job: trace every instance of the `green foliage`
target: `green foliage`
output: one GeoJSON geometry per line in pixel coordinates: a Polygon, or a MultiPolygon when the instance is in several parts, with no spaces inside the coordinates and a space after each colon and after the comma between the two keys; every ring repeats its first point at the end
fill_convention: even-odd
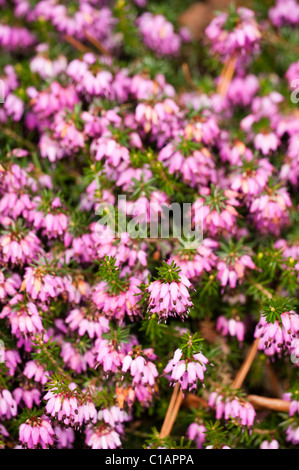
{"type": "Polygon", "coordinates": [[[123,327],[119,326],[115,327],[114,325],[110,324],[110,331],[106,333],[103,333],[102,336],[104,339],[108,339],[113,345],[117,346],[121,344],[122,343],[129,343],[130,339],[130,326],[123,327]]]}
{"type": "Polygon", "coordinates": [[[266,317],[266,321],[269,323],[275,323],[275,321],[277,321],[281,322],[281,314],[284,312],[288,312],[293,309],[293,305],[291,299],[285,299],[287,298],[279,297],[281,298],[276,298],[270,299],[267,303],[263,305],[261,314],[266,317]]]}
{"type": "Polygon", "coordinates": [[[127,283],[125,279],[120,278],[120,271],[116,264],[116,257],[104,255],[106,256],[101,260],[98,272],[99,277],[107,282],[107,286],[106,290],[114,294],[118,293],[121,291],[125,291],[127,287],[127,283]]]}
{"type": "Polygon", "coordinates": [[[165,283],[178,282],[180,281],[180,277],[179,273],[181,272],[181,268],[172,260],[170,264],[169,264],[164,261],[162,261],[162,266],[157,269],[158,273],[158,277],[155,279],[158,279],[165,283]]]}

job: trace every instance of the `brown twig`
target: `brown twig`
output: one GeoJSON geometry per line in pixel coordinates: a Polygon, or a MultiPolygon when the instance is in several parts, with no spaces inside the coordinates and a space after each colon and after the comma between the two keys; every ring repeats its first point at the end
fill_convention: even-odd
{"type": "Polygon", "coordinates": [[[280,399],[271,398],[254,395],[248,395],[247,398],[250,403],[256,408],[265,408],[277,411],[285,412],[289,412],[290,404],[288,401],[280,399]]]}
{"type": "Polygon", "coordinates": [[[179,383],[177,383],[174,388],[168,408],[167,412],[165,416],[163,424],[159,435],[160,439],[162,439],[166,437],[170,434],[182,401],[183,395],[179,383]]]}
{"type": "Polygon", "coordinates": [[[253,343],[245,359],[234,380],[231,387],[236,389],[241,387],[250,368],[258,350],[259,338],[257,338],[253,343]]]}
{"type": "Polygon", "coordinates": [[[182,69],[187,82],[192,88],[196,88],[196,87],[191,76],[188,64],[186,63],[188,62],[184,62],[182,65],[182,69]]]}
{"type": "Polygon", "coordinates": [[[167,428],[165,432],[166,436],[163,437],[169,436],[171,432],[178,413],[183,400],[183,393],[181,389],[180,389],[178,393],[177,399],[173,408],[173,410],[170,417],[167,428]]]}
{"type": "Polygon", "coordinates": [[[110,56],[111,58],[111,54],[108,49],[104,47],[102,43],[97,39],[95,38],[85,31],[84,32],[85,36],[88,41],[96,47],[101,53],[102,54],[106,56],[110,56]]]}
{"type": "Polygon", "coordinates": [[[217,92],[222,96],[225,97],[234,74],[236,66],[237,56],[235,53],[234,55],[227,60],[220,75],[218,84],[217,88],[217,92]]]}
{"type": "MultiPolygon", "coordinates": [[[[290,406],[290,402],[280,399],[269,398],[256,395],[248,395],[247,400],[257,409],[263,408],[270,409],[275,411],[288,412],[290,406]]],[[[185,398],[183,403],[186,407],[193,408],[200,408],[198,407],[208,408],[209,406],[208,402],[202,398],[195,395],[191,393],[188,393],[185,398]]]]}
{"type": "Polygon", "coordinates": [[[279,398],[281,398],[283,393],[283,389],[277,377],[271,364],[267,362],[266,367],[267,375],[268,375],[271,385],[271,389],[275,395],[279,398]]]}
{"type": "Polygon", "coordinates": [[[19,143],[24,147],[29,150],[32,151],[36,150],[36,148],[34,144],[28,140],[19,135],[11,129],[2,127],[4,128],[1,128],[1,133],[12,139],[13,139],[19,143]]]}
{"type": "Polygon", "coordinates": [[[200,408],[198,407],[208,408],[209,406],[208,402],[203,398],[196,395],[192,393],[187,393],[182,404],[188,408],[200,408]]]}
{"type": "Polygon", "coordinates": [[[272,295],[266,288],[259,283],[257,283],[253,282],[252,285],[253,285],[269,299],[272,299],[273,296],[272,295]]]}
{"type": "Polygon", "coordinates": [[[90,52],[91,50],[79,41],[73,37],[69,35],[64,35],[64,40],[66,41],[74,47],[79,51],[83,53],[90,52]]]}

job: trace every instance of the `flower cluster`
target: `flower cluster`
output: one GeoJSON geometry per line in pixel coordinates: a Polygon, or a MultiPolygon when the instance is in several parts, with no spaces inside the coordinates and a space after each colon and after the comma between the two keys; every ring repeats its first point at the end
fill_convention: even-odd
{"type": "Polygon", "coordinates": [[[248,402],[236,396],[235,397],[222,395],[222,394],[215,391],[210,394],[209,399],[209,404],[211,407],[215,407],[216,414],[216,418],[221,420],[222,416],[225,420],[234,419],[240,422],[240,426],[245,426],[252,427],[253,425],[256,413],[253,406],[248,402]]]}
{"type": "Polygon", "coordinates": [[[284,311],[280,313],[276,306],[270,303],[270,313],[274,316],[273,320],[269,322],[269,314],[267,311],[263,313],[259,322],[256,327],[255,333],[255,337],[259,339],[259,349],[264,350],[265,354],[271,357],[277,353],[280,357],[283,352],[287,352],[291,355],[294,351],[294,344],[299,338],[299,315],[293,311],[284,311]]]}
{"type": "Polygon", "coordinates": [[[203,383],[204,381],[204,373],[206,372],[209,361],[202,352],[191,353],[197,341],[188,336],[185,348],[176,350],[172,359],[168,363],[163,372],[168,375],[170,382],[174,385],[179,382],[182,390],[191,390],[196,389],[198,380],[203,383]]]}
{"type": "Polygon", "coordinates": [[[174,316],[178,315],[184,320],[184,316],[188,314],[189,308],[193,305],[190,296],[188,288],[192,285],[185,275],[180,272],[180,268],[176,267],[175,262],[170,260],[166,263],[164,263],[164,267],[160,269],[159,273],[162,278],[152,282],[147,288],[149,294],[149,309],[151,315],[158,314],[159,320],[163,319],[166,320],[170,316],[174,316]]]}

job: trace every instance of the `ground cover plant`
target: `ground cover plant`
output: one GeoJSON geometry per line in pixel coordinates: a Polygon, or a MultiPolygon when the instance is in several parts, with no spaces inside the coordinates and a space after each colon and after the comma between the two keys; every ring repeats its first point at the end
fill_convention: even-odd
{"type": "Polygon", "coordinates": [[[230,3],[217,1],[87,0],[65,2],[58,0],[0,0],[0,448],[57,449],[173,448],[178,449],[295,449],[299,443],[299,320],[298,281],[299,269],[298,194],[299,172],[299,5],[296,0],[230,3]]]}

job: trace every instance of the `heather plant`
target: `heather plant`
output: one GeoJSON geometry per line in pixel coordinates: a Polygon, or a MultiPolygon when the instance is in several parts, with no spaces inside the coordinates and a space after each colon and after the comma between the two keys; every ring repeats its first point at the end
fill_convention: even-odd
{"type": "Polygon", "coordinates": [[[299,88],[299,5],[296,0],[276,0],[224,6],[204,29],[196,31],[182,21],[182,15],[192,4],[191,0],[162,0],[81,0],[67,3],[60,0],[0,0],[0,424],[0,449],[71,449],[293,449],[299,446],[299,306],[298,291],[299,269],[298,197],[299,177],[299,120],[297,92],[299,88]]]}

